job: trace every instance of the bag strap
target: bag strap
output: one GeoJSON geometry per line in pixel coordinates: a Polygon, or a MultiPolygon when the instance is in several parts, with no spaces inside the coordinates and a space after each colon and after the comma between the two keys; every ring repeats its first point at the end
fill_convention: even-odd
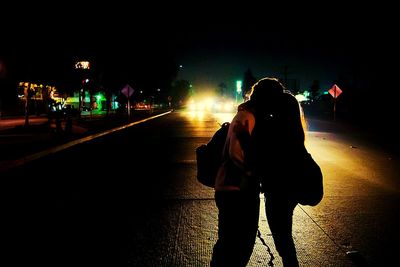
{"type": "Polygon", "coordinates": [[[229,139],[227,134],[227,136],[222,153],[222,162],[224,162],[229,159],[229,151],[228,148],[229,150],[230,137],[229,139]]]}

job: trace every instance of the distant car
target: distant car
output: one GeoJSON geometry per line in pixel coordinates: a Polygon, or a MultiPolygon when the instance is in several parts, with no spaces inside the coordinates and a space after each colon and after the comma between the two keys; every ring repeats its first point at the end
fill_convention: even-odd
{"type": "Polygon", "coordinates": [[[138,102],[137,104],[136,102],[134,109],[137,110],[149,110],[151,109],[151,105],[147,103],[142,102],[138,102]]]}
{"type": "Polygon", "coordinates": [[[219,112],[232,112],[236,110],[236,105],[234,100],[232,99],[227,99],[211,96],[205,96],[207,97],[202,97],[194,98],[190,99],[187,104],[189,110],[194,111],[219,112]]]}

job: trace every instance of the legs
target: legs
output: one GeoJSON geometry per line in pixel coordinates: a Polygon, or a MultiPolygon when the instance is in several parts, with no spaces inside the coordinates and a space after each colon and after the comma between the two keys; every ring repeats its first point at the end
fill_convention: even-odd
{"type": "Polygon", "coordinates": [[[250,196],[242,194],[240,191],[225,191],[223,192],[216,192],[215,198],[218,209],[219,209],[218,221],[218,239],[213,249],[213,254],[210,266],[215,267],[227,266],[231,267],[238,266],[242,267],[246,266],[251,256],[255,242],[258,227],[259,211],[259,198],[258,194],[250,196]]]}
{"type": "Polygon", "coordinates": [[[274,195],[270,195],[265,197],[265,201],[266,215],[272,234],[276,248],[283,261],[283,265],[286,267],[295,267],[299,266],[297,258],[296,251],[292,235],[292,218],[294,209],[297,204],[289,199],[274,195]]]}

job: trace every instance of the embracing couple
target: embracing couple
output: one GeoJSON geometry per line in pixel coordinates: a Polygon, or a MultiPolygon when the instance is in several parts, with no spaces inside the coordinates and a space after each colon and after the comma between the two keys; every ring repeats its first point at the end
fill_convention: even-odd
{"type": "Polygon", "coordinates": [[[285,90],[284,86],[276,78],[262,78],[252,86],[248,100],[239,106],[236,114],[231,123],[225,143],[224,154],[225,160],[218,172],[215,185],[215,199],[218,210],[218,239],[214,246],[210,267],[233,266],[246,266],[251,256],[257,235],[259,218],[260,198],[260,193],[264,193],[266,215],[276,248],[282,260],[284,267],[294,267],[299,266],[292,234],[292,219],[294,209],[298,203],[293,196],[293,188],[291,181],[297,177],[294,166],[297,158],[301,156],[304,150],[305,135],[304,131],[305,127],[302,109],[294,96],[285,90]]]}

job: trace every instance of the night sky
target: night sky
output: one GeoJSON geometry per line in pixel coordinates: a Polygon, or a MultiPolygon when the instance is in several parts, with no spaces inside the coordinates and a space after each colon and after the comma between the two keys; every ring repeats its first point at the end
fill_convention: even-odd
{"type": "Polygon", "coordinates": [[[398,55],[398,32],[396,18],[390,6],[350,6],[330,3],[316,7],[284,5],[280,7],[258,5],[250,2],[226,6],[199,2],[185,5],[150,4],[144,7],[131,4],[100,4],[96,6],[76,4],[53,6],[35,12],[16,10],[17,15],[4,18],[0,57],[6,58],[25,57],[38,63],[31,69],[45,65],[49,62],[55,65],[63,58],[87,58],[100,61],[109,68],[122,64],[141,66],[151,74],[157,68],[157,76],[165,65],[159,63],[170,59],[172,64],[183,65],[176,78],[189,80],[197,90],[216,88],[222,81],[232,88],[237,79],[242,79],[245,71],[249,68],[257,78],[272,76],[283,77],[286,68],[287,78],[296,80],[300,89],[308,89],[313,80],[319,80],[322,89],[327,89],[334,84],[344,80],[342,87],[356,83],[358,87],[369,87],[385,76],[385,83],[390,84],[387,80],[395,80],[398,55]]]}
{"type": "Polygon", "coordinates": [[[394,25],[389,22],[382,20],[376,21],[374,17],[367,17],[363,20],[346,22],[340,20],[340,16],[327,16],[327,18],[317,18],[312,22],[301,21],[286,24],[272,23],[268,20],[248,21],[243,23],[235,21],[230,23],[220,22],[196,28],[187,37],[183,46],[182,61],[183,66],[182,77],[192,80],[196,85],[203,86],[217,85],[222,81],[234,87],[235,80],[242,78],[245,71],[250,68],[256,77],[271,76],[283,77],[286,66],[288,79],[296,79],[299,83],[299,89],[308,89],[313,80],[319,80],[322,88],[326,89],[343,79],[369,82],[375,76],[381,76],[388,72],[393,59],[398,55],[394,32],[394,25]]]}

